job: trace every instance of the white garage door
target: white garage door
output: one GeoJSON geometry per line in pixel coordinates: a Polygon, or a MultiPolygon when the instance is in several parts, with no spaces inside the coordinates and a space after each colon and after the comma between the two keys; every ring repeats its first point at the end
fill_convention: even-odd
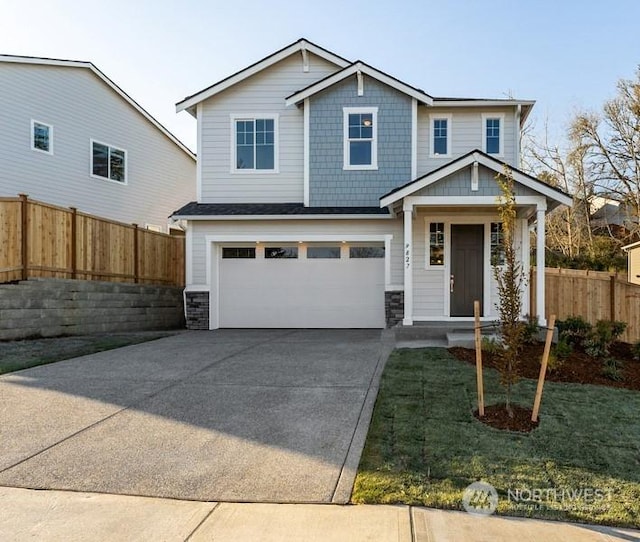
{"type": "Polygon", "coordinates": [[[221,249],[219,271],[219,305],[220,327],[235,328],[384,328],[384,248],[381,244],[349,245],[335,243],[302,245],[267,244],[259,246],[226,246],[221,249]]]}

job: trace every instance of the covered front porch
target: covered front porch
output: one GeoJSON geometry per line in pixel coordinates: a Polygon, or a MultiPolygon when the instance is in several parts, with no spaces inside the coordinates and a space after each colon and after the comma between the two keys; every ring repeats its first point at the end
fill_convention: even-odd
{"type": "MultiPolygon", "coordinates": [[[[402,322],[404,327],[427,322],[467,322],[473,319],[473,303],[480,300],[482,320],[496,320],[498,295],[494,274],[494,263],[501,263],[502,226],[498,212],[499,188],[494,178],[505,170],[503,163],[479,151],[475,151],[384,196],[380,206],[387,206],[404,220],[403,248],[404,302],[402,322]]],[[[536,231],[536,246],[545,247],[545,219],[548,212],[560,204],[572,204],[569,196],[511,167],[515,182],[514,187],[517,217],[514,241],[523,276],[523,315],[534,313],[542,326],[546,323],[544,280],[536,283],[537,307],[530,307],[528,278],[532,264],[542,270],[545,266],[544,250],[537,250],[535,262],[530,261],[530,233],[536,231]]]]}

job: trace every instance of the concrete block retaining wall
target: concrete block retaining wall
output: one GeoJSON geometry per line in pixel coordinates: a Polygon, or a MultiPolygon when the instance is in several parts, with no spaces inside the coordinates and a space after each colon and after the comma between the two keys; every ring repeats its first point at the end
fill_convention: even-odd
{"type": "Polygon", "coordinates": [[[172,329],[184,327],[182,288],[108,282],[54,279],[31,279],[17,283],[0,285],[0,340],[23,339],[29,337],[51,337],[63,335],[77,335],[93,333],[172,329]]]}

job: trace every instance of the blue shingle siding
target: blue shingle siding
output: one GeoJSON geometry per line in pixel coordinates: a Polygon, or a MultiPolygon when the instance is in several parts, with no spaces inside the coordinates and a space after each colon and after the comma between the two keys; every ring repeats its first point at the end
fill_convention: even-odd
{"type": "Polygon", "coordinates": [[[364,96],[357,96],[357,80],[354,76],[310,98],[309,168],[310,206],[378,206],[380,196],[409,181],[411,174],[411,133],[412,111],[411,98],[391,88],[368,77],[364,76],[364,96]],[[370,107],[378,107],[377,128],[378,141],[377,146],[378,170],[344,170],[343,107],[370,107]]]}
{"type": "MultiPolygon", "coordinates": [[[[489,169],[480,165],[478,175],[478,191],[471,191],[471,182],[472,168],[468,167],[461,171],[455,173],[419,191],[414,195],[428,196],[500,196],[500,190],[495,179],[496,173],[489,169]]],[[[539,194],[525,186],[515,183],[514,187],[514,191],[517,196],[539,195],[539,194]]]]}

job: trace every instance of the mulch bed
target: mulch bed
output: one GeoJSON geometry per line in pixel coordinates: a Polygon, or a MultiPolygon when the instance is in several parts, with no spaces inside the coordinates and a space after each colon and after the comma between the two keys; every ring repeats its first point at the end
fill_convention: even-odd
{"type": "MultiPolygon", "coordinates": [[[[568,357],[562,361],[558,367],[551,368],[547,371],[546,380],[556,382],[566,382],[597,385],[636,390],[640,391],[640,361],[634,360],[630,344],[618,342],[611,347],[611,356],[623,362],[622,373],[624,380],[620,381],[614,381],[602,374],[604,363],[589,356],[578,349],[574,349],[568,357]]],[[[544,345],[540,343],[526,344],[521,354],[518,369],[521,376],[525,378],[538,379],[544,345]]],[[[457,347],[447,349],[456,358],[475,366],[475,350],[457,347]]],[[[482,351],[483,366],[495,368],[496,355],[482,351]]]]}
{"type": "Polygon", "coordinates": [[[531,422],[532,409],[513,404],[511,406],[513,413],[513,417],[510,416],[506,408],[506,404],[503,403],[486,406],[484,418],[479,417],[478,410],[474,411],[474,416],[480,421],[497,429],[521,432],[529,432],[538,426],[539,422],[531,422]]]}

